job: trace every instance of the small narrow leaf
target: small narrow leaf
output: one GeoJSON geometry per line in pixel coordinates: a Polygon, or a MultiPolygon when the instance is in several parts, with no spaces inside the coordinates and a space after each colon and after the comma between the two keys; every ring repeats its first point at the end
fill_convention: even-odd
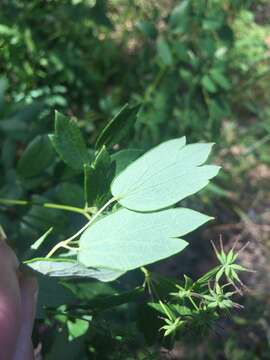
{"type": "Polygon", "coordinates": [[[46,239],[52,231],[53,229],[53,227],[52,227],[47,231],[38,239],[31,245],[31,249],[34,250],[38,250],[38,249],[46,239]]]}
{"type": "Polygon", "coordinates": [[[212,80],[209,75],[208,76],[207,74],[202,77],[201,82],[202,86],[209,92],[211,93],[215,93],[217,92],[217,88],[215,84],[212,80]]]}
{"type": "Polygon", "coordinates": [[[57,152],[61,158],[67,165],[76,170],[83,170],[83,165],[89,163],[90,157],[85,143],[79,128],[75,122],[70,120],[65,116],[58,112],[55,112],[55,134],[50,136],[50,138],[57,152]]]}
{"type": "Polygon", "coordinates": [[[181,251],[187,246],[187,242],[177,237],[187,234],[211,219],[205,215],[189,209],[181,208],[177,208],[154,213],[140,213],[122,209],[101,219],[86,230],[81,237],[78,259],[81,263],[88,267],[100,268],[109,268],[124,272],[168,257],[181,251]]]}
{"type": "Polygon", "coordinates": [[[130,107],[126,103],[117,114],[113,118],[102,131],[98,137],[96,143],[96,147],[99,148],[105,145],[108,147],[119,142],[122,138],[126,136],[129,131],[133,126],[137,118],[137,114],[140,106],[130,107]]]}
{"type": "Polygon", "coordinates": [[[219,168],[218,166],[208,165],[201,166],[207,159],[210,153],[213,144],[197,144],[185,145],[185,137],[164,142],[146,153],[130,165],[115,178],[111,186],[111,191],[114,197],[116,197],[121,205],[132,210],[141,211],[153,211],[168,207],[197,192],[207,185],[210,179],[217,175],[219,168]]]}
{"type": "Polygon", "coordinates": [[[188,12],[191,6],[190,1],[186,0],[184,0],[175,6],[171,12],[171,14],[169,20],[169,25],[173,28],[177,28],[183,26],[183,22],[186,26],[186,24],[188,20],[188,12]]]}
{"type": "Polygon", "coordinates": [[[216,84],[220,86],[226,90],[229,90],[231,87],[231,85],[229,81],[221,71],[217,69],[213,68],[210,72],[211,77],[214,81],[216,84]]]}
{"type": "Polygon", "coordinates": [[[168,43],[164,38],[160,38],[157,42],[157,50],[158,56],[163,64],[166,66],[171,66],[173,63],[173,59],[172,55],[171,50],[168,43]]]}

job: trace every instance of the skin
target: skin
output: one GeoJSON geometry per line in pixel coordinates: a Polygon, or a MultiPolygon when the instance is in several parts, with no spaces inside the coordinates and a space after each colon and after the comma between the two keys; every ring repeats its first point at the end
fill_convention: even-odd
{"type": "Polygon", "coordinates": [[[11,360],[33,360],[34,358],[31,337],[34,320],[37,295],[37,282],[34,278],[23,275],[19,270],[19,263],[14,253],[6,243],[6,242],[0,239],[0,359],[11,360]]]}

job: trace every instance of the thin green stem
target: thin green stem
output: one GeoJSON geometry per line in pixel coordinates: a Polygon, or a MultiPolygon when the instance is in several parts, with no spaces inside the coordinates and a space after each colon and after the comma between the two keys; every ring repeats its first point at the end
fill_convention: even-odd
{"type": "Polygon", "coordinates": [[[89,195],[88,192],[89,176],[90,165],[88,164],[84,164],[84,195],[85,209],[89,208],[88,207],[88,199],[89,195]]]}
{"type": "Polygon", "coordinates": [[[98,211],[91,219],[88,223],[87,223],[75,234],[66,240],[66,242],[69,242],[75,239],[76,238],[90,226],[96,219],[109,205],[115,201],[117,200],[113,197],[104,205],[98,211]]]}
{"type": "Polygon", "coordinates": [[[92,217],[90,221],[89,221],[77,232],[73,235],[67,239],[60,242],[53,247],[47,255],[46,257],[49,258],[56,252],[59,248],[64,247],[70,243],[71,241],[75,239],[91,225],[97,218],[109,205],[115,201],[116,201],[116,198],[113,197],[103,206],[99,209],[97,213],[92,217]]]}
{"type": "Polygon", "coordinates": [[[192,304],[197,311],[200,309],[198,307],[192,298],[192,296],[189,296],[189,299],[192,304]]]}
{"type": "Polygon", "coordinates": [[[73,212],[82,214],[83,215],[89,220],[90,220],[90,216],[85,209],[77,207],[66,205],[51,203],[37,203],[25,200],[21,200],[9,199],[0,198],[0,204],[9,205],[17,205],[24,206],[31,205],[38,206],[46,208],[56,209],[60,210],[73,212]]]}
{"type": "Polygon", "coordinates": [[[149,101],[152,94],[156,89],[160,83],[163,77],[166,73],[167,72],[167,68],[166,67],[162,67],[157,74],[157,75],[154,80],[152,84],[149,85],[145,92],[144,97],[145,101],[149,101]]]}
{"type": "Polygon", "coordinates": [[[77,251],[78,251],[79,247],[72,247],[68,245],[62,245],[63,248],[74,251],[74,250],[77,251]]]}
{"type": "Polygon", "coordinates": [[[85,209],[77,207],[69,206],[70,205],[65,205],[50,203],[45,203],[40,206],[42,206],[46,208],[58,209],[61,210],[73,212],[79,213],[83,215],[89,220],[91,219],[90,215],[87,213],[85,209]]]}
{"type": "Polygon", "coordinates": [[[24,206],[29,204],[29,202],[25,200],[18,200],[8,199],[0,198],[0,204],[9,205],[20,205],[24,206]]]}

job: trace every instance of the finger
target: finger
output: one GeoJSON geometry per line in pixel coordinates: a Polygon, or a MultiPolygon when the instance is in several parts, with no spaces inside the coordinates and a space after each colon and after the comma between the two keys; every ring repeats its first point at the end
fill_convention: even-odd
{"type": "Polygon", "coordinates": [[[19,262],[15,254],[12,250],[7,244],[5,240],[0,239],[0,258],[1,270],[3,267],[7,268],[11,268],[13,270],[17,270],[19,266],[19,262]]]}
{"type": "Polygon", "coordinates": [[[21,300],[20,289],[17,274],[18,265],[19,263],[15,255],[5,242],[0,241],[0,359],[11,359],[15,349],[14,344],[16,343],[19,332],[21,320],[21,300]]]}
{"type": "Polygon", "coordinates": [[[37,295],[38,291],[38,287],[37,280],[32,277],[23,276],[20,280],[21,296],[21,307],[22,311],[21,324],[20,332],[18,338],[14,360],[28,360],[33,359],[33,348],[31,339],[32,331],[35,315],[37,295]]]}

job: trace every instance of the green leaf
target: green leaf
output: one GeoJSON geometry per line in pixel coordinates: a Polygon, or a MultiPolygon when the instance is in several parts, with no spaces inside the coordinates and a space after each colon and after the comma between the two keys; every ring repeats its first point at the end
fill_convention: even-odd
{"type": "Polygon", "coordinates": [[[115,178],[111,186],[111,191],[114,197],[116,197],[121,205],[130,209],[138,211],[152,211],[168,207],[197,192],[207,185],[210,179],[217,175],[219,168],[218,166],[208,165],[200,166],[205,162],[209,155],[213,144],[195,144],[185,145],[185,137],[167,141],[154,148],[146,153],[130,165],[121,173],[115,178]]]}
{"type": "MultiPolygon", "coordinates": [[[[85,302],[77,307],[90,309],[94,311],[98,311],[107,309],[115,307],[121,305],[129,303],[136,302],[145,294],[145,290],[143,286],[139,286],[130,290],[121,292],[112,289],[111,293],[102,292],[98,294],[95,294],[95,289],[93,289],[94,292],[92,298],[88,299],[85,306],[85,302]]],[[[92,283],[87,285],[92,289],[92,283]]]]}
{"type": "Polygon", "coordinates": [[[146,21],[140,20],[136,25],[136,26],[141,32],[142,33],[147,37],[151,39],[153,39],[156,37],[157,33],[156,27],[155,26],[152,22],[148,21],[146,21]]]}
{"type": "MultiPolygon", "coordinates": [[[[184,316],[191,316],[192,314],[192,312],[188,307],[179,305],[180,304],[169,304],[170,308],[170,309],[172,312],[176,311],[179,315],[184,316]]],[[[147,305],[164,315],[167,315],[162,306],[158,303],[151,302],[147,305]]]]}
{"type": "Polygon", "coordinates": [[[118,277],[122,275],[122,273],[111,269],[101,268],[97,269],[93,268],[88,268],[74,260],[69,259],[57,258],[36,258],[25,262],[25,264],[34,270],[40,273],[51,277],[72,278],[93,278],[105,282],[111,281],[118,277]]]}
{"type": "Polygon", "coordinates": [[[131,163],[135,160],[141,155],[142,155],[142,150],[136,149],[129,149],[125,150],[121,150],[111,156],[112,161],[114,161],[116,162],[116,166],[115,173],[117,175],[121,172],[131,163]]]}
{"type": "Polygon", "coordinates": [[[69,334],[69,339],[72,340],[77,338],[85,334],[87,331],[89,327],[89,321],[83,320],[84,319],[79,319],[77,318],[72,321],[68,319],[67,326],[69,334]]]}
{"type": "Polygon", "coordinates": [[[112,119],[107,125],[101,132],[96,141],[96,147],[99,148],[105,145],[108,147],[119,142],[123,138],[124,138],[133,126],[137,118],[137,114],[139,110],[139,106],[130,107],[126,103],[121,109],[112,119]]]}
{"type": "Polygon", "coordinates": [[[75,183],[67,182],[63,182],[58,185],[54,188],[52,190],[53,196],[54,194],[54,202],[56,202],[60,204],[63,204],[78,207],[83,207],[84,203],[83,188],[79,185],[75,183]]]}
{"type": "Polygon", "coordinates": [[[38,250],[38,249],[46,239],[52,231],[53,229],[53,227],[52,227],[47,231],[38,239],[31,245],[31,249],[34,250],[38,250]]]}
{"type": "Polygon", "coordinates": [[[85,279],[78,280],[80,279],[75,279],[75,281],[68,281],[68,285],[69,289],[73,292],[75,296],[81,300],[84,304],[87,303],[91,302],[91,308],[93,304],[93,302],[97,301],[101,298],[107,297],[109,295],[113,296],[117,295],[117,292],[112,285],[104,282],[96,281],[92,281],[90,278],[87,282],[85,279]]]}
{"type": "Polygon", "coordinates": [[[77,299],[71,291],[64,284],[60,282],[56,279],[41,275],[42,274],[37,274],[37,277],[39,285],[39,289],[37,307],[37,318],[43,318],[45,314],[44,311],[47,307],[57,307],[64,304],[71,304],[75,303],[77,299]]]}
{"type": "Polygon", "coordinates": [[[94,206],[92,205],[98,206],[102,204],[108,197],[110,193],[110,185],[115,173],[115,164],[111,162],[111,158],[104,145],[97,153],[94,162],[89,166],[85,166],[84,171],[85,176],[84,181],[85,198],[87,201],[88,205],[94,206]]]}
{"type": "Polygon", "coordinates": [[[215,84],[210,77],[211,76],[205,75],[202,78],[201,83],[202,85],[207,91],[211,93],[215,93],[217,92],[217,88],[215,84]]]}
{"type": "Polygon", "coordinates": [[[90,159],[88,151],[85,143],[79,128],[76,123],[60,113],[56,111],[55,116],[55,134],[50,136],[50,138],[57,152],[63,161],[69,166],[75,170],[83,170],[83,165],[89,163],[90,159]]]}
{"type": "Polygon", "coordinates": [[[190,1],[188,0],[184,0],[180,2],[182,3],[176,5],[173,9],[170,15],[169,21],[169,25],[173,28],[181,29],[182,30],[187,25],[189,18],[189,9],[191,6],[190,1]]]}
{"type": "Polygon", "coordinates": [[[230,83],[223,73],[223,72],[218,69],[213,68],[210,72],[210,75],[214,82],[221,87],[226,90],[228,90],[231,88],[231,84],[230,83]]]}
{"type": "Polygon", "coordinates": [[[187,246],[187,242],[177,237],[187,234],[211,219],[207,216],[189,209],[180,208],[178,209],[171,209],[155,213],[139,213],[130,211],[126,209],[121,209],[114,213],[103,218],[88,228],[83,234],[80,239],[80,245],[78,257],[79,262],[88,267],[102,268],[102,267],[114,269],[124,272],[168,257],[181,251],[187,246]]]}
{"type": "Polygon", "coordinates": [[[162,62],[165,66],[171,66],[173,63],[173,59],[172,55],[171,50],[167,41],[163,38],[159,38],[157,42],[157,50],[158,56],[162,62]]]}
{"type": "Polygon", "coordinates": [[[47,135],[37,135],[27,147],[19,160],[17,168],[20,175],[25,178],[29,178],[38,175],[43,171],[47,169],[52,163],[54,158],[54,151],[52,147],[51,143],[47,135]]]}

